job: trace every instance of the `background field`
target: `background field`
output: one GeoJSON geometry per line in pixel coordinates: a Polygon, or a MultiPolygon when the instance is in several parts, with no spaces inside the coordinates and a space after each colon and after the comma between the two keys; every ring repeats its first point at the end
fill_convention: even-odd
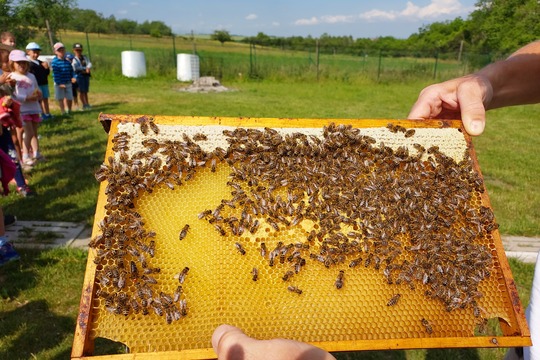
{"type": "MultiPolygon", "coordinates": [[[[329,118],[337,122],[345,118],[405,118],[421,89],[430,83],[461,75],[473,69],[456,61],[438,61],[434,79],[435,59],[398,59],[331,55],[321,56],[318,81],[314,52],[288,52],[272,49],[256,49],[255,56],[245,44],[227,43],[223,45],[199,38],[194,46],[201,57],[201,71],[221,78],[222,84],[236,91],[222,93],[196,94],[178,91],[186,85],[177,81],[172,39],[138,38],[90,35],[87,43],[85,34],[61,33],[66,46],[80,40],[91,55],[94,66],[90,97],[94,109],[86,112],[77,112],[70,118],[59,117],[43,124],[40,130],[42,150],[48,161],[38,165],[28,176],[30,184],[39,194],[36,198],[22,198],[13,193],[2,199],[4,210],[23,220],[49,220],[83,222],[91,226],[99,187],[93,175],[103,160],[107,137],[97,119],[99,113],[263,117],[329,118]],[[128,79],[121,76],[120,52],[131,49],[145,51],[148,77],[139,79],[128,79]]],[[[0,358],[65,359],[69,355],[87,254],[80,251],[63,249],[51,251],[22,251],[22,262],[0,268],[0,358]]],[[[540,236],[540,192],[539,168],[540,104],[490,111],[485,134],[475,139],[474,143],[500,229],[503,234],[540,236]]],[[[505,350],[473,349],[467,350],[397,351],[339,355],[343,359],[371,358],[378,359],[416,359],[437,358],[486,359],[501,358],[505,350]]],[[[524,305],[528,302],[533,266],[512,261],[512,267],[524,305]]],[[[192,41],[175,39],[176,52],[192,52],[192,41]]]]}

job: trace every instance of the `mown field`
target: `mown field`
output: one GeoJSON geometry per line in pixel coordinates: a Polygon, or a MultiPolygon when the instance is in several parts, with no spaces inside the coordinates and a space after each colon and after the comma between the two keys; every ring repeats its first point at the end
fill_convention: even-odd
{"type": "MultiPolygon", "coordinates": [[[[434,59],[380,59],[385,71],[379,72],[379,59],[336,55],[321,55],[318,82],[313,52],[288,52],[272,49],[256,49],[256,55],[250,55],[249,45],[232,43],[219,44],[200,38],[194,45],[201,56],[201,69],[221,78],[223,85],[235,91],[207,94],[194,94],[178,91],[185,85],[176,80],[172,39],[100,36],[89,34],[89,50],[84,34],[64,33],[60,38],[68,47],[75,41],[82,42],[94,65],[90,97],[94,109],[86,112],[77,112],[70,118],[58,118],[43,124],[40,130],[42,151],[48,159],[28,174],[30,185],[40,194],[35,198],[22,198],[13,193],[2,199],[3,209],[23,220],[47,220],[82,222],[91,226],[99,187],[93,175],[103,160],[107,137],[97,119],[99,113],[263,117],[327,118],[339,123],[339,119],[384,118],[405,118],[420,89],[433,82],[434,59]],[[146,53],[148,77],[129,80],[121,76],[120,52],[124,50],[142,50],[146,53]]],[[[63,249],[50,251],[21,251],[23,261],[0,268],[0,359],[66,359],[69,355],[84,272],[86,253],[76,250],[63,249]]],[[[473,141],[502,234],[540,236],[540,192],[539,168],[540,104],[496,110],[489,113],[486,133],[473,141]]],[[[497,349],[420,350],[340,354],[339,359],[429,359],[433,358],[488,359],[502,358],[505,350],[497,349]]],[[[522,302],[527,305],[534,266],[512,261],[512,267],[522,302]]],[[[462,74],[469,70],[465,64],[438,61],[436,79],[441,80],[462,74]]],[[[190,40],[175,39],[176,52],[192,52],[193,44],[190,40]]],[[[104,344],[101,351],[116,351],[122,348],[104,344]]]]}

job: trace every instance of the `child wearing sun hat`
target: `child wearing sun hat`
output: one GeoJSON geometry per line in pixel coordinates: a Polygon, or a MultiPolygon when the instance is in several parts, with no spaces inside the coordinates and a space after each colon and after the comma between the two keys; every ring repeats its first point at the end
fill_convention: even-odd
{"type": "Polygon", "coordinates": [[[23,164],[31,167],[36,161],[43,160],[39,150],[38,129],[41,122],[40,114],[41,110],[40,101],[42,94],[34,75],[29,72],[30,68],[30,61],[26,56],[25,52],[21,50],[14,50],[10,52],[9,61],[11,72],[11,78],[15,80],[16,84],[13,93],[13,99],[17,101],[21,104],[20,111],[23,124],[23,129],[17,128],[17,135],[22,142],[23,164]],[[22,135],[24,130],[24,138],[22,135]]]}
{"type": "Polygon", "coordinates": [[[73,68],[71,62],[65,58],[65,47],[63,43],[58,42],[54,44],[54,49],[56,57],[52,60],[51,66],[53,71],[53,75],[55,94],[55,98],[58,102],[58,104],[63,115],[70,115],[73,101],[72,84],[75,81],[73,68]]]}
{"type": "Polygon", "coordinates": [[[40,60],[39,57],[41,53],[41,49],[39,45],[34,42],[27,43],[26,50],[27,56],[30,61],[30,72],[35,76],[42,94],[42,99],[40,103],[42,111],[42,120],[48,120],[52,119],[52,115],[50,114],[49,103],[49,99],[50,95],[48,83],[48,77],[50,74],[49,62],[40,60]]]}

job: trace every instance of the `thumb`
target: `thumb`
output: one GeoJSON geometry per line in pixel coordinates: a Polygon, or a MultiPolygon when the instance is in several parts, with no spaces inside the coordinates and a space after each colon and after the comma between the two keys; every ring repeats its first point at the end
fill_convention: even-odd
{"type": "Polygon", "coordinates": [[[472,136],[477,136],[483,133],[485,127],[486,117],[486,110],[484,104],[485,99],[488,95],[488,91],[485,86],[486,85],[479,82],[464,82],[459,87],[457,93],[458,103],[460,104],[461,116],[463,124],[467,133],[472,136]]]}
{"type": "Polygon", "coordinates": [[[217,327],[214,332],[211,340],[214,351],[219,357],[221,351],[222,354],[237,351],[243,352],[238,348],[235,349],[234,344],[237,344],[243,340],[249,340],[250,338],[242,332],[239,328],[229,325],[224,324],[217,327]]]}

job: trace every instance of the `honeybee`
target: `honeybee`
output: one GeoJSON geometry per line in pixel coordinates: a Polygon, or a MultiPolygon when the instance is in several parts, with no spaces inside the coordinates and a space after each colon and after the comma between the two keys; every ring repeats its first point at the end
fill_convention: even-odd
{"type": "Polygon", "coordinates": [[[343,286],[344,274],[344,270],[340,270],[338,274],[337,278],[335,282],[335,286],[337,289],[341,289],[343,286]]]}
{"type": "Polygon", "coordinates": [[[165,313],[166,321],[167,324],[171,324],[173,320],[173,314],[168,308],[165,313]]]}
{"type": "Polygon", "coordinates": [[[424,326],[426,331],[428,334],[432,334],[433,332],[432,326],[431,325],[427,319],[423,318],[421,320],[422,325],[424,326]]]}
{"type": "Polygon", "coordinates": [[[126,283],[126,276],[125,278],[126,273],[125,271],[121,271],[118,278],[117,286],[119,289],[123,289],[125,287],[126,283]]]}
{"type": "Polygon", "coordinates": [[[155,313],[159,316],[163,316],[163,310],[161,306],[158,303],[154,301],[151,305],[155,313]]]}
{"type": "Polygon", "coordinates": [[[396,305],[399,300],[401,296],[402,295],[398,293],[396,294],[390,298],[388,302],[387,301],[387,306],[392,306],[396,305]]]}
{"type": "Polygon", "coordinates": [[[252,270],[252,279],[253,281],[257,281],[258,279],[259,272],[257,268],[254,267],[252,270]]]}
{"type": "Polygon", "coordinates": [[[204,141],[208,140],[207,136],[205,134],[201,133],[197,133],[191,138],[195,141],[204,141]]]}
{"type": "Polygon", "coordinates": [[[179,234],[179,239],[180,241],[184,239],[186,236],[190,227],[189,223],[188,225],[187,223],[182,229],[179,234]]]}
{"type": "Polygon", "coordinates": [[[181,316],[186,316],[187,314],[187,301],[185,299],[181,299],[179,303],[179,311],[181,316]]]}
{"type": "Polygon", "coordinates": [[[132,298],[130,301],[131,308],[132,308],[134,312],[138,314],[141,308],[138,302],[135,298],[132,298]]]}
{"type": "Polygon", "coordinates": [[[296,293],[299,295],[302,294],[303,291],[297,287],[290,285],[292,286],[288,286],[287,289],[288,291],[296,293]]]}
{"type": "Polygon", "coordinates": [[[173,294],[173,300],[174,302],[178,302],[183,291],[183,289],[181,285],[179,285],[173,294]]]}
{"type": "Polygon", "coordinates": [[[226,232],[225,231],[220,225],[216,224],[214,224],[215,229],[219,232],[221,236],[226,236],[226,232]]]}
{"type": "Polygon", "coordinates": [[[365,267],[369,267],[373,258],[373,254],[371,252],[367,257],[365,261],[365,267]]]}
{"type": "Polygon", "coordinates": [[[360,264],[361,262],[362,264],[362,258],[360,257],[357,258],[350,261],[352,262],[349,263],[349,267],[352,268],[353,268],[360,264]]]}
{"type": "Polygon", "coordinates": [[[282,278],[284,282],[285,281],[288,281],[294,274],[294,272],[290,270],[288,271],[284,274],[282,278]]]}
{"type": "Polygon", "coordinates": [[[275,231],[279,231],[279,227],[277,223],[273,220],[271,218],[267,218],[266,221],[275,231]]]}
{"type": "Polygon", "coordinates": [[[159,134],[159,128],[151,118],[149,122],[148,123],[148,124],[150,128],[156,135],[159,134]]]}
{"type": "Polygon", "coordinates": [[[204,210],[204,211],[198,214],[198,218],[201,219],[208,217],[211,213],[212,215],[212,210],[204,210]]]}
{"type": "Polygon", "coordinates": [[[262,257],[265,258],[267,254],[267,250],[266,246],[264,242],[263,241],[260,245],[261,252],[260,250],[260,252],[262,257]]]}
{"type": "Polygon", "coordinates": [[[250,233],[253,234],[257,231],[259,225],[259,221],[256,219],[255,219],[249,228],[250,233]]]}
{"type": "Polygon", "coordinates": [[[183,284],[185,280],[185,278],[189,271],[189,267],[185,267],[181,272],[174,276],[175,279],[178,279],[180,284],[183,284]]]}
{"type": "Polygon", "coordinates": [[[153,284],[157,284],[157,280],[151,276],[146,275],[142,275],[141,278],[145,283],[153,284]]]}
{"type": "Polygon", "coordinates": [[[145,122],[141,122],[139,123],[140,125],[140,130],[142,134],[146,136],[148,134],[148,130],[149,128],[147,123],[145,122]]]}
{"type": "Polygon", "coordinates": [[[236,248],[241,255],[245,255],[246,253],[245,249],[243,247],[240,243],[236,242],[235,245],[236,248]]]}
{"type": "Polygon", "coordinates": [[[130,267],[131,279],[137,279],[139,275],[138,273],[138,269],[134,261],[130,261],[130,267]]]}
{"type": "Polygon", "coordinates": [[[405,137],[407,138],[411,137],[415,134],[415,130],[413,129],[408,129],[410,130],[406,130],[404,134],[405,137]]]}

